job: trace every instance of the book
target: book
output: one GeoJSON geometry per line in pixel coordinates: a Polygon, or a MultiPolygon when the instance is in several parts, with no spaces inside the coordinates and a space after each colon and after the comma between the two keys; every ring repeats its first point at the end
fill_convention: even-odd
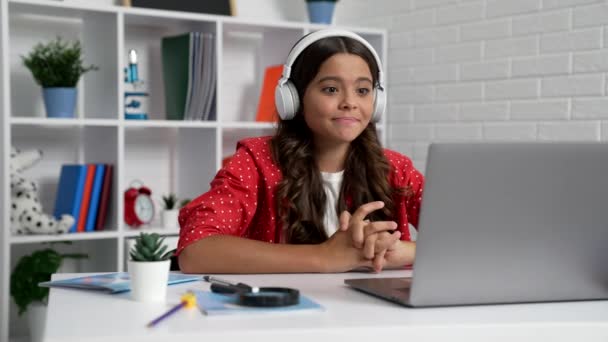
{"type": "Polygon", "coordinates": [[[79,218],[77,222],[77,232],[84,232],[88,213],[89,209],[91,195],[95,173],[95,164],[86,164],[86,177],[80,209],[79,218]]]}
{"type": "Polygon", "coordinates": [[[283,65],[275,65],[266,68],[258,105],[256,117],[256,122],[274,122],[278,121],[278,114],[275,103],[275,90],[283,70],[283,65]]]}
{"type": "Polygon", "coordinates": [[[113,164],[105,164],[105,170],[103,183],[102,187],[102,191],[100,197],[99,209],[97,214],[95,226],[95,230],[103,230],[107,214],[112,186],[112,182],[113,164]]]}
{"type": "Polygon", "coordinates": [[[215,53],[216,55],[214,34],[205,33],[201,34],[201,38],[204,42],[203,62],[202,71],[203,75],[202,88],[203,95],[202,102],[203,100],[202,108],[200,108],[202,114],[198,119],[207,121],[211,116],[212,104],[215,93],[216,74],[215,53]]]}
{"type": "Polygon", "coordinates": [[[184,115],[183,120],[191,120],[192,114],[191,109],[192,111],[193,104],[197,98],[194,93],[194,83],[195,79],[194,74],[197,55],[196,49],[197,41],[197,37],[196,33],[190,33],[189,57],[188,59],[189,63],[188,68],[188,77],[186,99],[186,103],[184,109],[184,115]]]}
{"type": "Polygon", "coordinates": [[[68,165],[63,165],[61,169],[59,182],[56,194],[54,213],[55,218],[60,219],[62,214],[69,214],[75,219],[74,223],[68,232],[72,233],[76,232],[77,223],[79,218],[82,199],[86,177],[86,166],[82,165],[70,164],[68,165]]]}
{"type": "Polygon", "coordinates": [[[199,308],[205,315],[214,316],[240,314],[277,313],[284,312],[317,311],[325,311],[324,307],[310,298],[300,294],[299,304],[290,306],[272,307],[261,307],[243,306],[237,304],[237,298],[235,295],[214,293],[210,291],[195,290],[194,293],[197,299],[197,304],[199,308]]]}
{"type": "Polygon", "coordinates": [[[95,223],[98,211],[102,188],[104,178],[105,168],[104,164],[95,164],[95,172],[91,195],[90,199],[89,212],[88,211],[85,227],[86,232],[95,231],[95,223]]]}
{"type": "Polygon", "coordinates": [[[167,120],[183,120],[187,111],[186,104],[188,99],[189,81],[191,70],[188,69],[193,65],[190,61],[192,54],[192,42],[194,35],[190,33],[186,33],[177,36],[163,37],[161,43],[163,80],[165,93],[165,107],[167,120]]]}
{"type": "Polygon", "coordinates": [[[200,121],[215,118],[215,98],[217,69],[216,60],[215,37],[213,33],[189,32],[174,36],[163,37],[161,42],[163,79],[165,90],[165,96],[166,116],[168,120],[177,120],[200,121]]]}
{"type": "Polygon", "coordinates": [[[192,65],[189,83],[189,90],[188,97],[192,100],[187,102],[186,109],[185,120],[198,121],[206,121],[214,116],[213,109],[213,102],[215,95],[216,72],[215,57],[215,42],[214,35],[210,33],[196,32],[191,33],[194,37],[194,45],[191,49],[191,57],[192,65]]]}
{"type": "MultiPolygon", "coordinates": [[[[53,287],[70,288],[106,292],[112,294],[130,291],[130,277],[128,272],[116,272],[114,273],[107,273],[60,280],[42,282],[38,284],[41,287],[53,287]]],[[[201,280],[203,276],[177,273],[169,273],[168,285],[170,285],[201,280]]]]}
{"type": "MultiPolygon", "coordinates": [[[[196,93],[198,85],[198,79],[196,76],[196,72],[198,69],[198,60],[200,57],[199,46],[200,42],[199,37],[199,33],[195,32],[189,32],[190,41],[188,61],[189,60],[187,84],[186,103],[184,107],[184,114],[181,120],[193,120],[194,113],[193,109],[200,96],[196,93]]],[[[171,37],[167,38],[171,40],[171,37]]]]}

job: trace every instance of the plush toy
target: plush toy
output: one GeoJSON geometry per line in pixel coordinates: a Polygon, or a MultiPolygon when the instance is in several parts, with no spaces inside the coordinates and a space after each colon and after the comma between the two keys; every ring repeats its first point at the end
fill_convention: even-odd
{"type": "Polygon", "coordinates": [[[60,220],[55,219],[52,215],[48,215],[43,212],[41,204],[39,200],[37,184],[27,179],[22,176],[22,172],[37,163],[42,157],[42,151],[38,150],[19,151],[13,147],[11,148],[10,171],[11,203],[11,211],[10,215],[11,225],[11,232],[14,234],[59,234],[68,232],[74,222],[74,218],[70,215],[62,215],[60,220]]]}

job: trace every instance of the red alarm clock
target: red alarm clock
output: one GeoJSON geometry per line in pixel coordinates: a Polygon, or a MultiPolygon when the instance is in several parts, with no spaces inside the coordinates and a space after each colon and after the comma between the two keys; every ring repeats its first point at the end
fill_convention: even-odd
{"type": "Polygon", "coordinates": [[[138,181],[136,181],[131,183],[130,187],[124,192],[124,219],[126,224],[132,227],[138,227],[144,224],[150,223],[154,217],[154,203],[151,197],[151,190],[138,181]],[[140,186],[136,186],[138,182],[140,186]]]}

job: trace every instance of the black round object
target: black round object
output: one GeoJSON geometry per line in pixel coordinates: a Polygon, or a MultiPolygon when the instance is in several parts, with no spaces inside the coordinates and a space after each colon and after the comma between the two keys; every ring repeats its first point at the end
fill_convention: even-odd
{"type": "Polygon", "coordinates": [[[238,297],[238,304],[243,306],[264,307],[274,307],[287,306],[299,304],[299,291],[295,289],[278,287],[260,287],[257,292],[243,292],[237,293],[238,297]]]}

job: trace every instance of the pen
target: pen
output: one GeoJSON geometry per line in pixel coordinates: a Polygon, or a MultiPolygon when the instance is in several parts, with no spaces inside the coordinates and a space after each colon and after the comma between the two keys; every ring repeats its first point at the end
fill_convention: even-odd
{"type": "Polygon", "coordinates": [[[181,302],[160,316],[146,325],[150,328],[153,327],[163,320],[168,317],[182,308],[190,308],[195,307],[196,303],[196,297],[192,292],[188,292],[181,297],[181,302]]]}
{"type": "Polygon", "coordinates": [[[225,293],[248,292],[257,292],[257,288],[248,285],[244,283],[239,283],[241,282],[235,284],[225,280],[216,277],[210,276],[204,276],[203,279],[208,282],[212,284],[210,289],[214,292],[219,293],[225,293]]]}

